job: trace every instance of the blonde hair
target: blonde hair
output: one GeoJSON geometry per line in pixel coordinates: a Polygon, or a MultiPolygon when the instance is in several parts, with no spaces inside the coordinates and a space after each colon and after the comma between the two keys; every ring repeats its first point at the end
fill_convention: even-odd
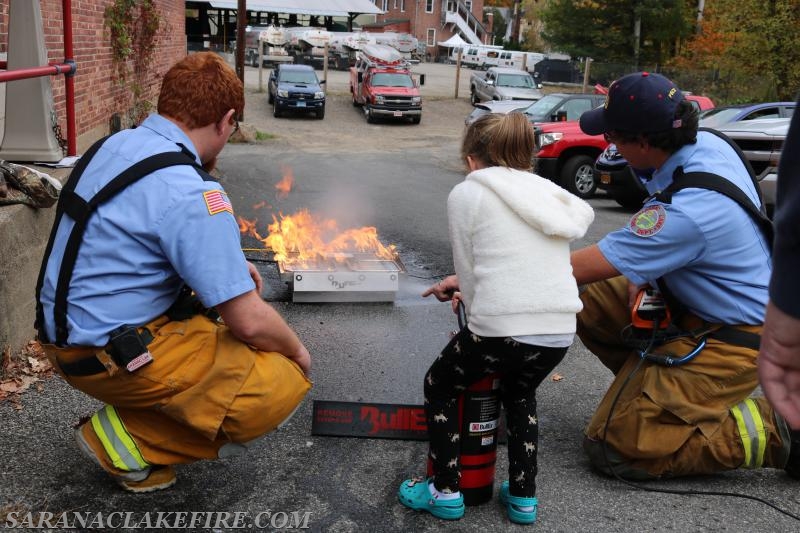
{"type": "Polygon", "coordinates": [[[531,170],[535,143],[533,127],[524,115],[518,112],[514,112],[503,115],[499,114],[485,114],[467,127],[462,144],[461,152],[462,158],[466,161],[467,156],[480,160],[485,166],[498,166],[527,171],[531,170]]]}

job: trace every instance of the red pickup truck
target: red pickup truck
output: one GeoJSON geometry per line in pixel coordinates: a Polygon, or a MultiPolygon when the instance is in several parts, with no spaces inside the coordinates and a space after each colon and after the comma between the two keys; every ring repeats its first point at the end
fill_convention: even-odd
{"type": "Polygon", "coordinates": [[[563,121],[548,123],[538,123],[534,125],[536,144],[539,150],[534,157],[534,169],[536,173],[553,181],[580,197],[585,199],[592,197],[597,187],[594,177],[594,163],[598,156],[608,145],[603,135],[591,136],[582,132],[577,121],[563,121]]]}
{"type": "MultiPolygon", "coordinates": [[[[396,50],[384,45],[367,45],[362,48],[355,66],[350,68],[350,90],[354,106],[362,106],[368,122],[373,123],[379,118],[409,119],[414,124],[420,124],[422,112],[422,103],[418,84],[413,78],[406,61],[396,50]]],[[[424,76],[420,75],[419,85],[424,84],[424,76]]]]}
{"type": "MultiPolygon", "coordinates": [[[[554,181],[574,194],[585,199],[593,196],[598,186],[598,177],[594,167],[598,156],[610,145],[605,140],[603,135],[591,136],[583,133],[577,120],[534,124],[537,146],[539,150],[535,155],[535,171],[540,175],[554,181]]],[[[709,98],[687,94],[687,99],[702,110],[714,106],[709,98]]]]}

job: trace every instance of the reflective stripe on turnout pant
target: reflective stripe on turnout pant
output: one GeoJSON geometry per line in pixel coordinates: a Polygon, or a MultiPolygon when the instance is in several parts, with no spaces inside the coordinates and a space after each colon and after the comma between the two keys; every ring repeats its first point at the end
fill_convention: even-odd
{"type": "MultiPolygon", "coordinates": [[[[745,401],[758,384],[756,369],[757,350],[740,347],[709,338],[706,347],[690,363],[677,367],[667,367],[645,362],[640,369],[627,383],[614,408],[606,436],[608,457],[616,472],[635,478],[704,474],[743,467],[750,468],[761,466],[784,468],[788,455],[790,442],[784,421],[776,419],[772,409],[763,397],[745,401]]],[[[587,285],[580,295],[585,307],[578,316],[578,334],[583,342],[616,376],[586,429],[585,448],[594,465],[602,470],[607,470],[601,442],[612,402],[628,376],[639,362],[639,357],[622,343],[620,332],[630,321],[627,299],[627,281],[623,276],[587,285]]],[[[684,338],[659,347],[654,351],[661,353],[686,354],[697,344],[693,338],[684,338]]],[[[741,326],[742,330],[760,334],[762,326],[741,326]]]]}
{"type": "MultiPolygon", "coordinates": [[[[119,418],[149,464],[174,464],[218,457],[221,447],[230,443],[244,444],[274,429],[292,413],[311,387],[311,383],[294,362],[278,353],[255,350],[234,337],[227,327],[199,315],[183,321],[168,321],[164,316],[145,326],[155,335],[148,347],[155,361],[132,374],[121,368],[113,375],[102,373],[89,376],[62,376],[74,387],[116,408],[119,418]]],[[[92,355],[98,348],[60,348],[45,344],[45,351],[56,369],[59,361],[70,362],[92,355]]]]}

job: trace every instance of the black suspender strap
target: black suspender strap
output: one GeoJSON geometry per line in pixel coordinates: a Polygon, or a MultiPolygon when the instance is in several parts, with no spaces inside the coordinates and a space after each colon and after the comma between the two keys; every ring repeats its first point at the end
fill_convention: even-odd
{"type": "MultiPolygon", "coordinates": [[[[54,319],[56,335],[55,344],[61,346],[65,345],[68,337],[67,322],[67,299],[71,278],[86,226],[88,221],[99,205],[111,199],[123,189],[147,175],[164,168],[179,165],[191,165],[203,174],[202,170],[196,163],[194,156],[182,145],[181,150],[156,154],[136,163],[111,180],[88,202],[74,192],[78,180],[85,169],[84,165],[71,176],[68,185],[62,193],[59,203],[60,210],[74,220],[74,225],[67,241],[59,272],[55,295],[54,310],[54,319]]],[[[40,275],[40,285],[49,257],[50,251],[50,242],[40,275]]],[[[44,332],[44,321],[40,320],[38,327],[41,336],[44,332]]],[[[38,302],[41,286],[37,292],[37,306],[42,307],[38,302]]],[[[56,224],[51,235],[51,242],[57,228],[56,224]]]]}
{"type": "Polygon", "coordinates": [[[696,172],[684,173],[682,167],[678,167],[675,171],[672,183],[663,191],[656,194],[655,198],[664,203],[671,203],[672,196],[675,192],[688,188],[701,188],[714,191],[724,195],[739,204],[750,216],[761,230],[771,252],[774,233],[774,228],[772,222],[750,199],[741,189],[730,181],[718,175],[704,172],[696,172]]]}
{"type": "MultiPolygon", "coordinates": [[[[774,235],[774,227],[772,222],[766,215],[763,208],[763,197],[752,167],[745,157],[740,148],[729,138],[720,132],[709,128],[699,128],[700,131],[706,131],[713,134],[726,141],[734,150],[740,158],[745,166],[757,192],[762,207],[758,208],[742,189],[729,180],[715,174],[706,172],[693,172],[685,173],[682,166],[677,167],[674,173],[672,182],[664,191],[660,191],[653,195],[655,199],[663,203],[671,203],[673,194],[683,189],[690,188],[700,188],[714,191],[724,195],[738,204],[754,221],[764,235],[768,248],[771,254],[774,235]]],[[[660,290],[672,310],[679,313],[685,312],[685,307],[674,295],[667,286],[665,279],[661,277],[656,280],[660,290]]]]}
{"type": "Polygon", "coordinates": [[[742,150],[730,137],[715,129],[706,127],[701,127],[697,130],[710,133],[725,141],[736,153],[745,167],[750,177],[761,205],[761,212],[766,213],[764,205],[763,195],[758,182],[754,169],[742,150]]]}
{"type": "Polygon", "coordinates": [[[53,224],[43,257],[37,281],[35,296],[36,296],[36,316],[34,326],[38,332],[38,338],[44,342],[49,342],[47,338],[44,326],[44,321],[43,308],[41,303],[40,296],[46,269],[60,222],[65,209],[65,193],[68,191],[72,192],[88,164],[95,154],[106,140],[108,135],[93,144],[78,161],[69,178],[60,192],[53,224]]]}

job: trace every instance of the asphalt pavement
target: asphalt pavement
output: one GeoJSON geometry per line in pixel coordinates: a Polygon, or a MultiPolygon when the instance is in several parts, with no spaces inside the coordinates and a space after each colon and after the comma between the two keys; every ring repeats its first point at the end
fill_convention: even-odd
{"type": "MultiPolygon", "coordinates": [[[[236,512],[245,524],[258,517],[263,530],[278,530],[287,525],[302,525],[319,532],[484,531],[634,532],[651,531],[800,531],[800,524],[761,503],[736,497],[659,494],[638,490],[592,472],[581,448],[582,430],[612,377],[577,340],[556,372],[564,379],[547,379],[538,390],[540,436],[538,485],[539,519],[533,527],[512,525],[497,500],[467,510],[464,519],[450,523],[405,508],[396,501],[396,490],[403,478],[424,473],[426,444],[419,441],[311,436],[311,410],[313,400],[421,404],[423,374],[458,324],[448,304],[419,297],[424,288],[452,271],[444,203],[450,189],[464,177],[456,164],[459,149],[454,143],[416,148],[412,158],[401,150],[385,153],[359,150],[357,145],[310,155],[301,146],[280,142],[227,146],[218,162],[223,182],[238,215],[266,224],[267,218],[254,206],[262,199],[286,214],[303,208],[338,219],[343,227],[374,225],[385,242],[394,243],[406,268],[395,303],[294,304],[275,278],[275,267],[258,252],[247,252],[272,283],[264,294],[298,332],[314,357],[313,388],[303,405],[287,425],[259,441],[246,455],[178,467],[178,484],[165,492],[137,495],[122,492],[100,469],[83,458],[73,443],[72,424],[101,405],[55,378],[22,397],[18,411],[8,404],[0,405],[3,433],[0,442],[0,524],[31,512],[35,518],[65,512],[107,517],[112,513],[131,513],[135,524],[160,512],[173,522],[180,512],[211,512],[186,531],[234,531],[236,512]],[[293,170],[296,186],[285,200],[275,199],[274,186],[287,166],[293,170]],[[208,515],[219,521],[221,512],[230,514],[226,522],[203,522],[208,515]]],[[[800,514],[798,484],[780,471],[762,469],[667,481],[651,485],[672,490],[699,490],[748,494],[800,514]]],[[[631,216],[608,199],[593,199],[597,220],[579,246],[593,242],[631,216]]],[[[506,447],[499,446],[495,491],[505,476],[506,447]]],[[[364,127],[368,135],[378,139],[383,126],[364,127]]],[[[242,247],[251,250],[260,244],[245,237],[242,247]]],[[[454,128],[461,127],[463,116],[452,116],[454,128]]],[[[284,120],[281,127],[292,128],[292,120],[284,120]]]]}

